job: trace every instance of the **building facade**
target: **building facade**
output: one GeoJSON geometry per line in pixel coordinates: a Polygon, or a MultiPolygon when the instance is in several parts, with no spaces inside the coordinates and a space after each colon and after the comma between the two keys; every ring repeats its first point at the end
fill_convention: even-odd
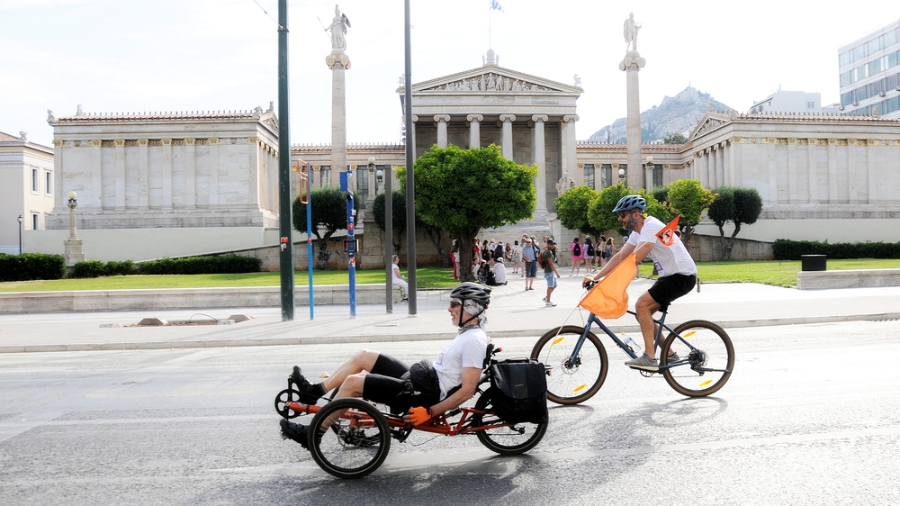
{"type": "Polygon", "coordinates": [[[897,21],[838,49],[839,56],[841,105],[844,114],[866,116],[878,115],[891,118],[900,118],[900,21],[897,21]]]}
{"type": "Polygon", "coordinates": [[[752,114],[771,113],[785,113],[814,114],[822,112],[821,99],[820,93],[813,93],[797,91],[787,91],[779,89],[777,92],[772,94],[765,99],[754,103],[751,107],[749,112],[752,114]]]}
{"type": "MultiPolygon", "coordinates": [[[[32,231],[44,230],[48,214],[52,211],[54,198],[57,193],[56,175],[52,148],[28,141],[26,133],[22,131],[18,137],[0,131],[0,212],[0,253],[14,254],[20,252],[20,232],[23,241],[32,235],[32,231]]],[[[24,253],[33,251],[23,247],[24,253]]]]}

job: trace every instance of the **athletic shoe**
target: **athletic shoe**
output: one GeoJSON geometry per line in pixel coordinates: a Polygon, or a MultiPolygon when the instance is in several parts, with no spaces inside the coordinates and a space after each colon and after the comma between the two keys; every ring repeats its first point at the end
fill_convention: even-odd
{"type": "Polygon", "coordinates": [[[546,301],[545,307],[555,307],[558,305],[554,303],[549,301],[546,301]]]}
{"type": "Polygon", "coordinates": [[[677,353],[672,353],[667,356],[667,364],[670,364],[681,360],[681,359],[677,353]]]}
{"type": "Polygon", "coordinates": [[[547,302],[547,300],[545,296],[543,299],[542,297],[542,301],[544,302],[547,302]]]}
{"type": "Polygon", "coordinates": [[[631,368],[636,369],[647,371],[656,372],[659,368],[656,359],[651,359],[645,352],[641,357],[627,361],[626,360],[625,365],[631,368]]]}
{"type": "Polygon", "coordinates": [[[300,394],[300,402],[304,404],[315,404],[322,395],[324,395],[324,391],[320,393],[317,391],[324,390],[322,386],[320,385],[313,385],[302,375],[300,367],[295,365],[290,377],[298,390],[300,394]]]}
{"type": "Polygon", "coordinates": [[[308,449],[308,426],[303,425],[291,422],[286,419],[280,419],[281,433],[283,439],[290,439],[301,445],[304,449],[308,449]]]}

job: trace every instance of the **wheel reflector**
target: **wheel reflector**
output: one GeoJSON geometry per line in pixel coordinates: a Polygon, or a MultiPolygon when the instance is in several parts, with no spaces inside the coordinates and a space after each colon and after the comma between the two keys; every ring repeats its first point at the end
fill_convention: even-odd
{"type": "Polygon", "coordinates": [[[554,346],[565,340],[565,337],[559,337],[553,341],[551,345],[552,346],[554,346]]]}
{"type": "Polygon", "coordinates": [[[686,338],[690,337],[696,333],[696,331],[692,331],[685,334],[681,337],[686,338]]]}
{"type": "Polygon", "coordinates": [[[586,388],[586,384],[582,384],[574,389],[573,392],[578,392],[583,389],[586,388]]]}
{"type": "Polygon", "coordinates": [[[712,380],[708,380],[703,382],[698,386],[703,387],[704,387],[712,383],[712,380]]]}

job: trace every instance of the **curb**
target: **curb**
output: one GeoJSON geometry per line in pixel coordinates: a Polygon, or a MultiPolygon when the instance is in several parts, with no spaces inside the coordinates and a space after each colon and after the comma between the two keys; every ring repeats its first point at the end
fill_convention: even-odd
{"type": "MultiPolygon", "coordinates": [[[[421,333],[328,337],[256,339],[163,341],[68,344],[58,344],[11,346],[0,346],[0,353],[29,353],[85,351],[112,351],[135,350],[240,347],[271,346],[285,346],[319,344],[422,341],[439,340],[449,340],[456,336],[456,332],[435,332],[433,333],[421,333]]],[[[794,317],[748,320],[721,321],[715,322],[723,328],[743,328],[855,321],[877,321],[900,320],[900,312],[853,315],[839,315],[808,317],[794,317]]],[[[509,338],[532,337],[528,334],[532,330],[508,330],[489,332],[491,338],[509,338]]],[[[635,332],[640,329],[637,324],[609,326],[612,333],[635,332]]],[[[540,335],[533,336],[536,340],[540,335]]]]}

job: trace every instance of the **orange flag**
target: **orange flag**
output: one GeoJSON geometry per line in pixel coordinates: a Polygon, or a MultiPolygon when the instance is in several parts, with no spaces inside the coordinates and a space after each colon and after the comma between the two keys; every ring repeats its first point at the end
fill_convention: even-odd
{"type": "Polygon", "coordinates": [[[618,265],[581,300],[579,306],[602,318],[616,319],[620,317],[626,313],[628,305],[628,295],[626,290],[635,274],[635,255],[631,254],[618,265]]]}
{"type": "Polygon", "coordinates": [[[656,234],[657,237],[663,245],[668,246],[672,246],[675,242],[676,237],[675,232],[677,228],[680,218],[678,215],[674,219],[656,234]]]}

